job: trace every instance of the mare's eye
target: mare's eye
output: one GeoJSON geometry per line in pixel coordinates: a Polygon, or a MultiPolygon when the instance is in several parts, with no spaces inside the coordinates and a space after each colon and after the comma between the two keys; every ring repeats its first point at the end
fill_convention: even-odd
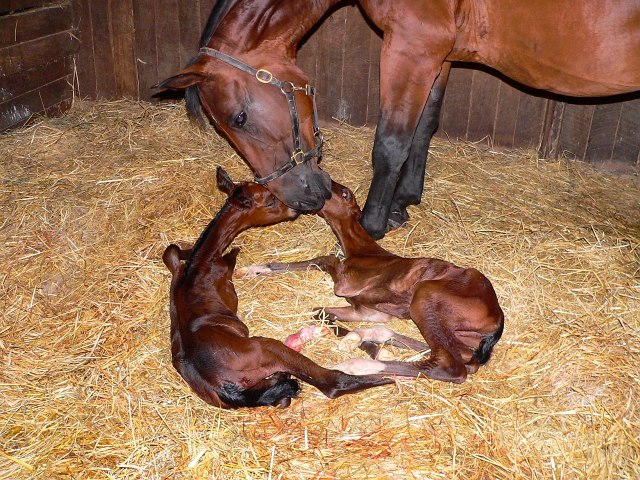
{"type": "Polygon", "coordinates": [[[247,115],[245,111],[242,111],[234,120],[233,122],[235,127],[240,128],[244,126],[247,120],[247,115]]]}
{"type": "Polygon", "coordinates": [[[266,205],[267,207],[271,207],[275,205],[275,197],[271,196],[273,197],[268,198],[270,199],[266,202],[266,205]]]}

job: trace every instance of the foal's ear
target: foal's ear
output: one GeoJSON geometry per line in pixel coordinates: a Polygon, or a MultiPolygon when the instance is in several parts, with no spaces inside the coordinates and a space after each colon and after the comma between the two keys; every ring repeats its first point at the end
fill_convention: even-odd
{"type": "Polygon", "coordinates": [[[240,248],[238,247],[234,247],[226,254],[222,257],[225,262],[229,267],[230,269],[234,269],[236,264],[237,257],[240,250],[240,248]]]}
{"type": "Polygon", "coordinates": [[[153,88],[180,90],[193,86],[206,80],[208,75],[195,66],[189,67],[177,74],[151,87],[153,88]]]}
{"type": "Polygon", "coordinates": [[[236,185],[231,179],[228,174],[222,166],[218,166],[216,170],[216,174],[217,186],[219,190],[229,195],[235,189],[236,185]]]}

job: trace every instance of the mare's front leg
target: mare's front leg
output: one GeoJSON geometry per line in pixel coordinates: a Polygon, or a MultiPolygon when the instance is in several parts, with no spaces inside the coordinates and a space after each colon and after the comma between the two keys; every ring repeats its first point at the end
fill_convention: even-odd
{"type": "Polygon", "coordinates": [[[438,127],[440,114],[451,64],[450,62],[445,62],[432,88],[427,102],[412,140],[408,158],[402,167],[393,197],[387,227],[387,231],[400,227],[410,218],[407,212],[408,205],[418,205],[421,200],[424,184],[427,157],[431,139],[438,127]]]}
{"type": "MultiPolygon", "coordinates": [[[[381,239],[385,234],[390,213],[392,200],[396,191],[402,167],[408,159],[413,139],[430,92],[445,60],[452,48],[455,37],[454,21],[451,19],[450,31],[441,24],[434,27],[429,36],[424,33],[430,29],[431,25],[415,26],[385,34],[381,56],[380,117],[377,127],[372,156],[373,177],[360,222],[374,239],[381,239]]],[[[435,20],[442,22],[442,17],[435,20]]]]}

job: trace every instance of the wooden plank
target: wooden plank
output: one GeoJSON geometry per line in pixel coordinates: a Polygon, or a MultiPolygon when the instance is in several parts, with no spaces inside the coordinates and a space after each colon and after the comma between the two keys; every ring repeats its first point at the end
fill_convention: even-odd
{"type": "Polygon", "coordinates": [[[525,94],[521,92],[506,82],[499,81],[498,96],[496,103],[496,113],[493,130],[493,137],[494,145],[511,148],[514,144],[515,127],[517,119],[520,100],[525,94]]]}
{"type": "Polygon", "coordinates": [[[76,94],[81,98],[85,97],[96,98],[96,90],[97,92],[94,57],[94,45],[93,30],[90,11],[90,0],[73,0],[74,33],[79,39],[80,43],[76,60],[77,75],[76,94]]]}
{"type": "Polygon", "coordinates": [[[68,2],[58,5],[29,10],[19,13],[0,17],[0,48],[9,46],[32,40],[55,33],[67,30],[71,30],[73,22],[71,4],[68,2]]]}
{"type": "Polygon", "coordinates": [[[54,4],[61,2],[58,0],[3,0],[0,3],[0,16],[11,12],[19,12],[54,4]]]}
{"type": "Polygon", "coordinates": [[[614,148],[615,140],[620,118],[622,111],[622,103],[618,102],[595,106],[586,148],[584,159],[589,162],[598,163],[611,160],[614,148]]]}
{"type": "Polygon", "coordinates": [[[201,34],[200,5],[199,0],[186,1],[182,0],[178,6],[179,23],[180,27],[179,46],[180,65],[183,67],[197,54],[199,46],[199,39],[201,34]]]}
{"type": "Polygon", "coordinates": [[[591,105],[568,103],[565,106],[558,147],[559,154],[569,156],[570,158],[583,159],[586,150],[591,122],[595,107],[591,105]]]}
{"type": "Polygon", "coordinates": [[[20,96],[39,87],[71,74],[73,65],[71,56],[50,63],[45,66],[40,66],[32,70],[21,71],[9,76],[0,76],[0,102],[4,102],[20,96]]]}
{"type": "Polygon", "coordinates": [[[320,118],[324,120],[330,120],[339,114],[340,104],[342,97],[342,71],[344,58],[343,49],[345,38],[345,28],[347,11],[342,7],[325,20],[317,31],[318,39],[316,87],[319,93],[318,112],[320,118]]]}
{"type": "MultiPolygon", "coordinates": [[[[299,68],[303,70],[308,77],[310,84],[316,86],[317,71],[316,67],[317,57],[317,53],[319,38],[318,34],[314,34],[305,39],[298,49],[296,62],[299,68]]],[[[316,100],[319,102],[322,101],[322,92],[318,92],[318,96],[316,100]]]]}
{"type": "Polygon", "coordinates": [[[634,165],[640,156],[640,98],[624,102],[622,108],[612,156],[612,161],[634,165]]]}
{"type": "Polygon", "coordinates": [[[338,114],[338,118],[352,125],[364,125],[367,120],[367,111],[369,80],[369,55],[370,29],[356,6],[345,6],[346,13],[343,66],[341,75],[342,81],[342,94],[338,114]]]}
{"type": "Polygon", "coordinates": [[[495,76],[480,70],[473,70],[473,76],[472,87],[470,96],[469,119],[467,129],[466,138],[472,141],[476,141],[493,136],[500,84],[500,80],[495,76]]]}
{"type": "Polygon", "coordinates": [[[61,32],[42,38],[0,49],[0,76],[7,76],[15,74],[21,71],[31,70],[39,66],[45,65],[53,60],[63,58],[73,54],[77,51],[78,45],[78,41],[71,33],[71,31],[61,32]]]}
{"type": "Polygon", "coordinates": [[[180,30],[178,4],[178,0],[156,0],[156,50],[158,81],[161,81],[177,73],[181,69],[179,40],[180,38],[180,30]]]}
{"type": "Polygon", "coordinates": [[[135,34],[135,51],[137,88],[138,98],[144,100],[151,100],[152,94],[153,96],[156,92],[150,88],[158,82],[156,42],[156,12],[154,0],[134,0],[133,5],[133,15],[135,34]]]}
{"type": "Polygon", "coordinates": [[[470,99],[473,77],[473,70],[469,68],[461,68],[458,64],[454,64],[456,68],[452,68],[450,74],[444,100],[440,132],[445,133],[452,138],[466,138],[467,129],[470,109],[470,99]]]}
{"type": "Polygon", "coordinates": [[[0,131],[20,125],[29,120],[29,118],[35,114],[44,113],[48,110],[53,111],[55,106],[64,101],[72,98],[71,79],[69,75],[42,86],[37,89],[12,99],[7,102],[0,103],[0,131]]]}
{"type": "Polygon", "coordinates": [[[547,101],[547,99],[529,94],[535,92],[527,90],[520,99],[514,134],[514,146],[525,148],[538,148],[540,144],[544,129],[544,123],[547,101]]]}
{"type": "Polygon", "coordinates": [[[382,38],[379,32],[372,30],[370,33],[370,40],[369,57],[370,61],[369,68],[367,117],[366,121],[368,125],[377,125],[379,117],[380,105],[380,60],[382,45],[382,38]]]}
{"type": "Polygon", "coordinates": [[[96,98],[114,98],[117,94],[117,87],[113,49],[113,33],[111,29],[111,12],[110,5],[112,2],[101,0],[90,0],[89,4],[91,19],[93,30],[95,77],[96,77],[96,98]]]}
{"type": "Polygon", "coordinates": [[[137,98],[136,64],[134,50],[134,37],[133,4],[133,0],[118,0],[111,3],[111,25],[114,60],[114,68],[116,84],[116,96],[120,97],[137,98]]]}
{"type": "Polygon", "coordinates": [[[559,141],[564,112],[565,104],[558,101],[549,99],[547,103],[543,125],[543,129],[541,141],[538,150],[538,154],[541,158],[554,159],[558,157],[559,153],[559,141]]]}

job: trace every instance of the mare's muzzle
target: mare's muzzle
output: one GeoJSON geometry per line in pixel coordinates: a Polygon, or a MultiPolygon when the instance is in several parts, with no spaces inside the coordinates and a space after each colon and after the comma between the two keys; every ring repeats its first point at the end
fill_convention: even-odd
{"type": "MultiPolygon", "coordinates": [[[[254,176],[255,182],[264,185],[273,181],[293,170],[309,164],[311,160],[315,158],[320,159],[322,155],[323,136],[320,131],[315,98],[315,88],[308,84],[303,87],[297,86],[293,82],[279,80],[272,73],[265,69],[257,69],[229,55],[208,47],[202,47],[198,53],[202,55],[206,55],[220,60],[238,69],[255,77],[260,83],[274,86],[280,90],[286,99],[290,114],[292,127],[293,149],[289,161],[279,167],[271,173],[262,177],[254,176]],[[312,99],[313,109],[313,121],[314,143],[313,147],[305,152],[302,147],[299,124],[299,119],[295,95],[297,91],[303,92],[312,99]]],[[[276,195],[290,207],[295,208],[292,203],[286,201],[284,196],[276,195]]],[[[316,203],[306,199],[304,203],[316,203]]],[[[318,208],[322,207],[323,201],[318,208]]]]}

